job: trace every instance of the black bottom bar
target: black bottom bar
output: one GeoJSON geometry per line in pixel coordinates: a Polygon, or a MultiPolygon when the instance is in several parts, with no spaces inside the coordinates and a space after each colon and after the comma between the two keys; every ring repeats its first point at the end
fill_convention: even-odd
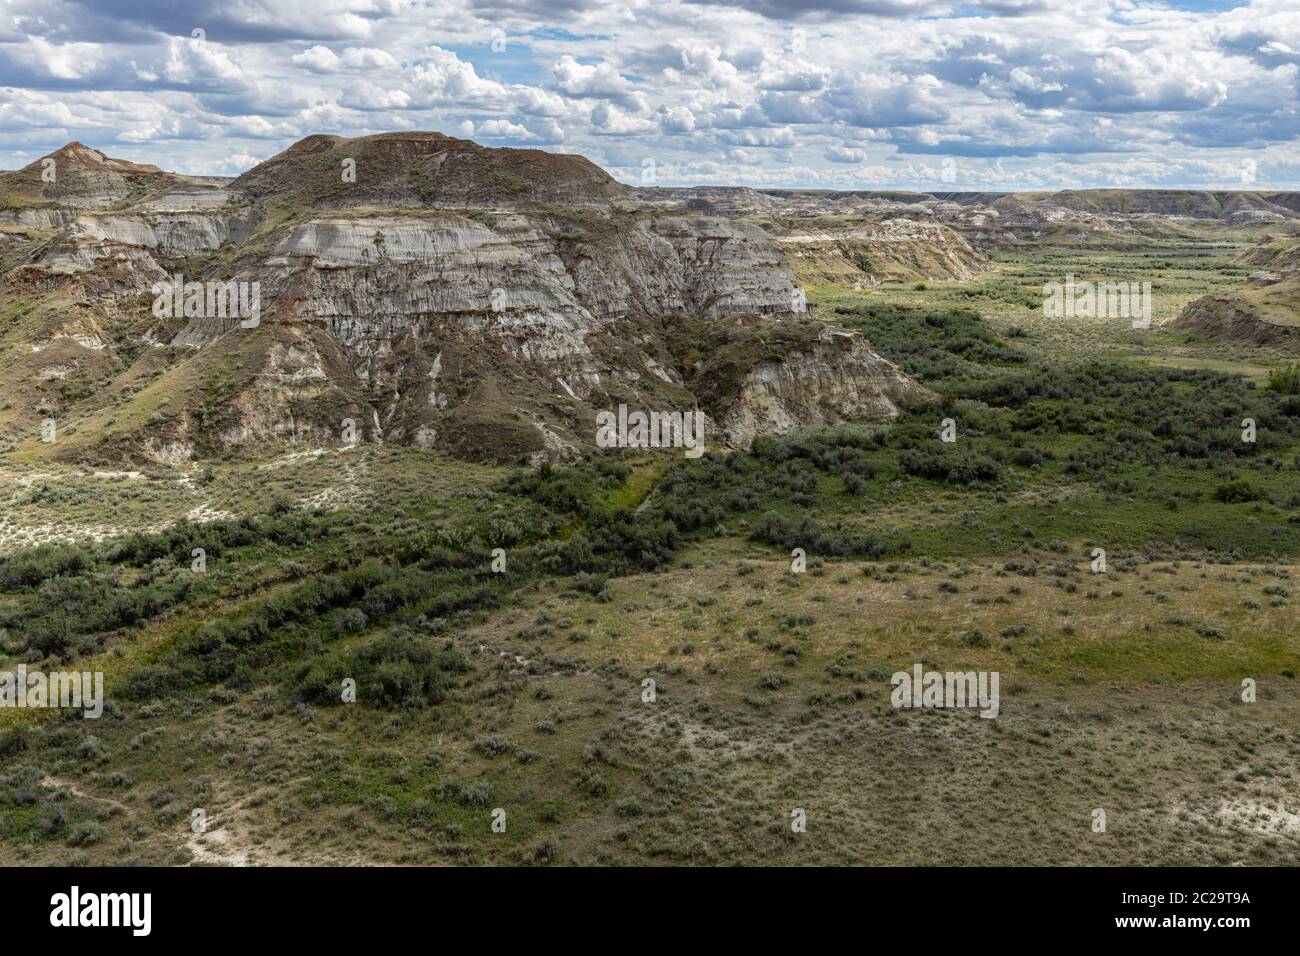
{"type": "Polygon", "coordinates": [[[485,943],[498,944],[515,933],[534,942],[578,932],[592,940],[657,940],[666,923],[689,918],[692,935],[769,942],[772,934],[840,932],[854,926],[879,941],[895,937],[926,947],[1040,936],[1045,927],[1062,942],[1092,939],[1177,940],[1182,945],[1194,938],[1221,944],[1288,933],[1294,926],[1294,869],[621,869],[188,869],[0,869],[7,920],[24,941],[32,932],[147,943],[251,941],[266,929],[302,942],[374,942],[376,932],[436,927],[462,935],[482,929],[485,943]],[[111,919],[119,911],[118,927],[52,926],[52,918],[70,925],[74,885],[77,889],[77,922],[111,919]],[[148,936],[137,936],[131,924],[143,929],[144,898],[103,900],[98,894],[149,894],[148,936]]]}

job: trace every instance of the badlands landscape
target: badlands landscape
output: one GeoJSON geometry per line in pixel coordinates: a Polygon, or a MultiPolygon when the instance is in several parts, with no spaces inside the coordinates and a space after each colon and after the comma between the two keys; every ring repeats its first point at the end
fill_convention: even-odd
{"type": "Polygon", "coordinates": [[[231,178],[185,176],[75,142],[0,177],[0,654],[4,667],[104,673],[104,715],[0,709],[0,859],[6,863],[214,865],[339,864],[1283,864],[1300,852],[1300,645],[1295,612],[1300,536],[1300,192],[1117,189],[1044,192],[845,191],[624,185],[579,155],[491,148],[435,131],[311,137],[231,178]],[[1000,674],[999,710],[898,708],[892,676],[913,669],[1000,674]],[[704,448],[607,447],[596,421],[619,408],[703,416],[704,448]],[[1065,283],[1149,284],[1147,317],[1095,308],[1048,316],[1046,288],[1065,283]]]}

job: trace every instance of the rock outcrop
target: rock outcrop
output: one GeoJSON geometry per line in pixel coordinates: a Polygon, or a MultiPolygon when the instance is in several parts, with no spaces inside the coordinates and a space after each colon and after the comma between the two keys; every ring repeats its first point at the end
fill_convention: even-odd
{"type": "Polygon", "coordinates": [[[1236,262],[1242,265],[1283,273],[1300,271],[1300,229],[1293,225],[1284,229],[1266,234],[1252,247],[1237,257],[1236,262]]]}
{"type": "Polygon", "coordinates": [[[1300,348],[1300,278],[1294,277],[1274,282],[1252,283],[1233,293],[1200,297],[1189,304],[1167,328],[1201,337],[1249,345],[1282,347],[1289,349],[1300,348]]]}
{"type": "MultiPolygon", "coordinates": [[[[936,397],[893,364],[877,355],[858,332],[822,327],[805,343],[788,348],[779,358],[758,360],[741,375],[737,387],[715,412],[715,422],[729,445],[748,448],[757,435],[780,434],[808,425],[828,425],[846,421],[889,422],[904,410],[934,401],[936,397]]],[[[712,376],[718,353],[704,367],[700,375],[712,376]]]]}
{"type": "Polygon", "coordinates": [[[534,208],[547,205],[568,209],[608,207],[618,203],[635,204],[634,193],[582,156],[550,153],[540,150],[496,149],[433,132],[388,133],[351,139],[334,136],[312,135],[240,176],[232,183],[231,190],[248,201],[271,204],[279,208],[353,209],[362,207],[441,208],[468,209],[534,208]]]}
{"type": "Polygon", "coordinates": [[[134,200],[142,199],[152,193],[183,182],[185,178],[165,173],[157,167],[110,158],[101,151],[73,142],[15,172],[0,174],[0,207],[16,208],[29,207],[29,215],[36,209],[57,209],[64,213],[73,210],[106,209],[134,200]]]}
{"type": "Polygon", "coordinates": [[[941,280],[958,281],[970,279],[992,268],[990,263],[953,230],[941,224],[900,218],[856,224],[832,224],[822,229],[795,228],[778,236],[800,283],[839,283],[859,288],[875,286],[885,281],[941,280]]]}
{"type": "Polygon", "coordinates": [[[1250,345],[1279,347],[1290,349],[1300,347],[1300,236],[1290,227],[1279,232],[1267,234],[1253,247],[1237,258],[1238,263],[1256,268],[1239,288],[1228,293],[1204,296],[1188,304],[1169,328],[1198,336],[1250,345]]]}
{"type": "Polygon", "coordinates": [[[438,134],[401,134],[357,138],[310,137],[231,182],[175,176],[68,147],[71,161],[103,172],[79,172],[71,204],[40,195],[37,206],[0,204],[0,219],[27,231],[4,254],[16,263],[2,278],[0,309],[21,319],[3,330],[3,344],[24,354],[21,374],[55,385],[25,386],[18,375],[0,374],[0,390],[13,401],[0,426],[16,439],[32,433],[46,415],[68,423],[53,455],[90,461],[153,460],[173,464],[210,456],[251,456],[358,441],[402,442],[481,459],[515,460],[577,453],[593,445],[595,412],[623,401],[647,409],[704,409],[728,444],[746,444],[755,434],[849,419],[885,420],[929,394],[851,335],[832,337],[810,319],[781,243],[757,223],[648,204],[584,159],[529,150],[493,150],[438,134]],[[721,377],[710,350],[726,352],[744,373],[721,377]],[[787,343],[784,351],[738,347],[756,340],[787,343]],[[238,302],[256,302],[255,316],[235,311],[238,302]]]}

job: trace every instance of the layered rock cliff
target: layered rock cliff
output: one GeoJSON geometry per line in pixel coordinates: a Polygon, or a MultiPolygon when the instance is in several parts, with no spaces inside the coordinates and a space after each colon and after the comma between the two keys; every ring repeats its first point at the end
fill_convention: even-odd
{"type": "Polygon", "coordinates": [[[665,209],[646,203],[584,159],[524,150],[492,150],[436,134],[397,134],[352,140],[313,136],[231,182],[175,176],[70,146],[56,155],[58,192],[25,170],[0,177],[0,213],[9,240],[0,298],[0,345],[13,358],[0,378],[7,405],[0,426],[13,442],[29,438],[46,418],[61,425],[53,456],[97,462],[148,459],[175,464],[212,456],[275,454],[286,449],[384,441],[439,448],[474,458],[511,460],[571,454],[593,446],[595,414],[619,402],[669,410],[704,409],[721,444],[745,444],[756,434],[845,419],[884,420],[929,394],[872,353],[860,337],[827,339],[810,319],[781,244],[753,222],[665,209]],[[802,330],[785,353],[760,353],[720,392],[696,355],[722,330],[736,330],[740,340],[778,341],[792,327],[802,330]]]}
{"type": "Polygon", "coordinates": [[[941,280],[967,280],[991,269],[990,263],[953,230],[944,225],[904,218],[865,223],[832,223],[817,227],[796,226],[778,237],[799,281],[809,283],[835,282],[861,288],[875,286],[885,281],[941,280]]]}
{"type": "MultiPolygon", "coordinates": [[[[763,332],[750,328],[748,337],[729,330],[715,332],[715,339],[730,339],[717,344],[696,376],[704,382],[716,381],[728,365],[736,378],[735,388],[718,388],[718,400],[713,410],[718,431],[732,447],[749,447],[756,435],[784,433],[806,425],[828,425],[846,421],[889,421],[905,410],[934,401],[934,396],[898,368],[872,351],[859,332],[822,327],[811,330],[802,342],[788,344],[775,354],[737,361],[737,354],[744,355],[763,332]]],[[[709,394],[707,384],[699,390],[709,394]]]]}

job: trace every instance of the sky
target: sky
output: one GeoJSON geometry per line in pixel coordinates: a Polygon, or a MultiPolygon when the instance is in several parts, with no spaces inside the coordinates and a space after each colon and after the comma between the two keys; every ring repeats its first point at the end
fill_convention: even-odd
{"type": "Polygon", "coordinates": [[[631,185],[733,185],[843,189],[1006,190],[1114,187],[1300,189],[1300,0],[960,0],[242,0],[0,0],[0,168],[18,168],[75,139],[115,156],[190,174],[236,175],[311,133],[362,135],[384,131],[435,130],[493,145],[582,154],[631,185]]]}

